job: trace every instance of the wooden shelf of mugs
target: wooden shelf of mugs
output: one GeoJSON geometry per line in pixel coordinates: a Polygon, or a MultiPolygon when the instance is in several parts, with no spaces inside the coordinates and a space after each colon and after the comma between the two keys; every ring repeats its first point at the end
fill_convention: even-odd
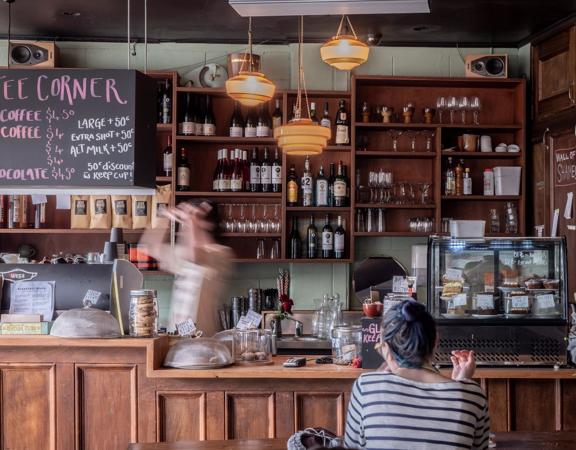
{"type": "Polygon", "coordinates": [[[176,191],[175,194],[178,197],[195,197],[218,198],[225,198],[248,199],[273,199],[278,198],[279,200],[282,196],[282,192],[225,192],[203,191],[176,191]]]}
{"type": "Polygon", "coordinates": [[[429,152],[415,151],[417,152],[399,151],[356,151],[356,157],[361,158],[387,158],[410,159],[432,159],[436,157],[436,152],[433,151],[429,152]]]}
{"type": "MultiPolygon", "coordinates": [[[[109,229],[73,229],[65,228],[61,229],[47,228],[42,228],[38,229],[34,228],[14,228],[10,229],[6,228],[7,229],[0,229],[0,234],[47,234],[45,235],[54,234],[110,234],[111,230],[109,229]]],[[[140,229],[136,230],[131,230],[123,229],[123,234],[130,234],[134,235],[143,233],[144,230],[140,229]]]]}
{"type": "Polygon", "coordinates": [[[478,151],[472,152],[462,152],[442,151],[442,156],[447,157],[469,158],[492,159],[511,159],[522,158],[523,156],[522,152],[482,152],[478,151]]]}
{"type": "Polygon", "coordinates": [[[411,204],[407,205],[389,204],[367,203],[356,203],[355,206],[356,209],[378,208],[387,209],[435,209],[437,205],[431,204],[411,204]]]}
{"type": "Polygon", "coordinates": [[[482,195],[473,195],[451,196],[446,196],[442,196],[442,200],[451,201],[517,201],[522,199],[522,196],[518,195],[496,195],[492,196],[482,195]]]}
{"type": "Polygon", "coordinates": [[[187,136],[177,135],[177,141],[181,141],[203,143],[232,144],[232,145],[253,144],[259,144],[263,145],[265,144],[272,145],[276,144],[276,140],[272,137],[241,137],[219,136],[187,136]]]}

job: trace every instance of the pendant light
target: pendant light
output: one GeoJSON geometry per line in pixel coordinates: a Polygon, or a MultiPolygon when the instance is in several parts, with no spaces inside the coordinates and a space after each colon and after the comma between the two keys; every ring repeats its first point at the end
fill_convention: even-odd
{"type": "Polygon", "coordinates": [[[294,117],[288,124],[275,128],[274,132],[274,136],[278,141],[278,145],[282,148],[283,152],[289,155],[313,155],[320,154],[323,150],[331,136],[331,132],[330,128],[321,126],[311,120],[310,110],[308,101],[303,63],[303,15],[300,19],[299,42],[298,52],[299,62],[299,67],[297,97],[295,106],[294,117]],[[302,118],[302,89],[304,92],[306,109],[308,118],[302,118]]]}
{"type": "Polygon", "coordinates": [[[226,81],[226,93],[235,100],[246,106],[256,106],[261,103],[268,101],[273,98],[275,91],[275,85],[260,72],[253,71],[252,33],[252,19],[250,16],[249,21],[249,29],[248,33],[249,43],[249,70],[243,71],[245,60],[243,59],[240,71],[238,75],[231,78],[226,81]]]}
{"type": "Polygon", "coordinates": [[[343,15],[336,35],[331,39],[322,45],[320,52],[323,61],[328,64],[340,70],[351,70],[357,67],[367,61],[369,53],[369,47],[363,42],[359,40],[348,17],[343,15]],[[348,29],[348,24],[353,35],[349,35],[347,30],[345,34],[341,34],[343,25],[348,29]]]}

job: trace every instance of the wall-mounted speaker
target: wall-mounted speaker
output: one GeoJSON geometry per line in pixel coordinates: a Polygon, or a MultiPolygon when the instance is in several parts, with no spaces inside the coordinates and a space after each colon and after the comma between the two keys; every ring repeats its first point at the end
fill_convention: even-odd
{"type": "Polygon", "coordinates": [[[58,52],[58,47],[52,42],[11,41],[9,49],[9,67],[16,67],[39,68],[53,68],[57,66],[58,52]]]}
{"type": "Polygon", "coordinates": [[[466,61],[466,77],[487,78],[508,78],[508,55],[467,55],[465,59],[466,61]]]}

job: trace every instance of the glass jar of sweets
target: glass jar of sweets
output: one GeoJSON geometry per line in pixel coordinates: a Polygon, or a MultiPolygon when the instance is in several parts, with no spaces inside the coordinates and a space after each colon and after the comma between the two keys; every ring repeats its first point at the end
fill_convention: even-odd
{"type": "Polygon", "coordinates": [[[351,363],[356,357],[361,355],[362,339],[362,327],[359,325],[340,325],[333,328],[332,333],[332,340],[331,338],[333,356],[336,358],[337,362],[342,362],[351,363]]]}
{"type": "Polygon", "coordinates": [[[157,291],[150,289],[143,289],[139,290],[131,290],[130,292],[129,327],[129,334],[133,337],[153,337],[157,335],[158,325],[158,314],[157,291]]]}

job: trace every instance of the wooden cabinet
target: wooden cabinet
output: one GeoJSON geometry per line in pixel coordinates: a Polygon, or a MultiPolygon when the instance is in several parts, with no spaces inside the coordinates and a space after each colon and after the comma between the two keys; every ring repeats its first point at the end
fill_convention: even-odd
{"type": "Polygon", "coordinates": [[[535,44],[532,48],[532,66],[534,119],[539,122],[553,118],[557,114],[576,107],[576,26],[572,26],[555,35],[535,44]]]}

